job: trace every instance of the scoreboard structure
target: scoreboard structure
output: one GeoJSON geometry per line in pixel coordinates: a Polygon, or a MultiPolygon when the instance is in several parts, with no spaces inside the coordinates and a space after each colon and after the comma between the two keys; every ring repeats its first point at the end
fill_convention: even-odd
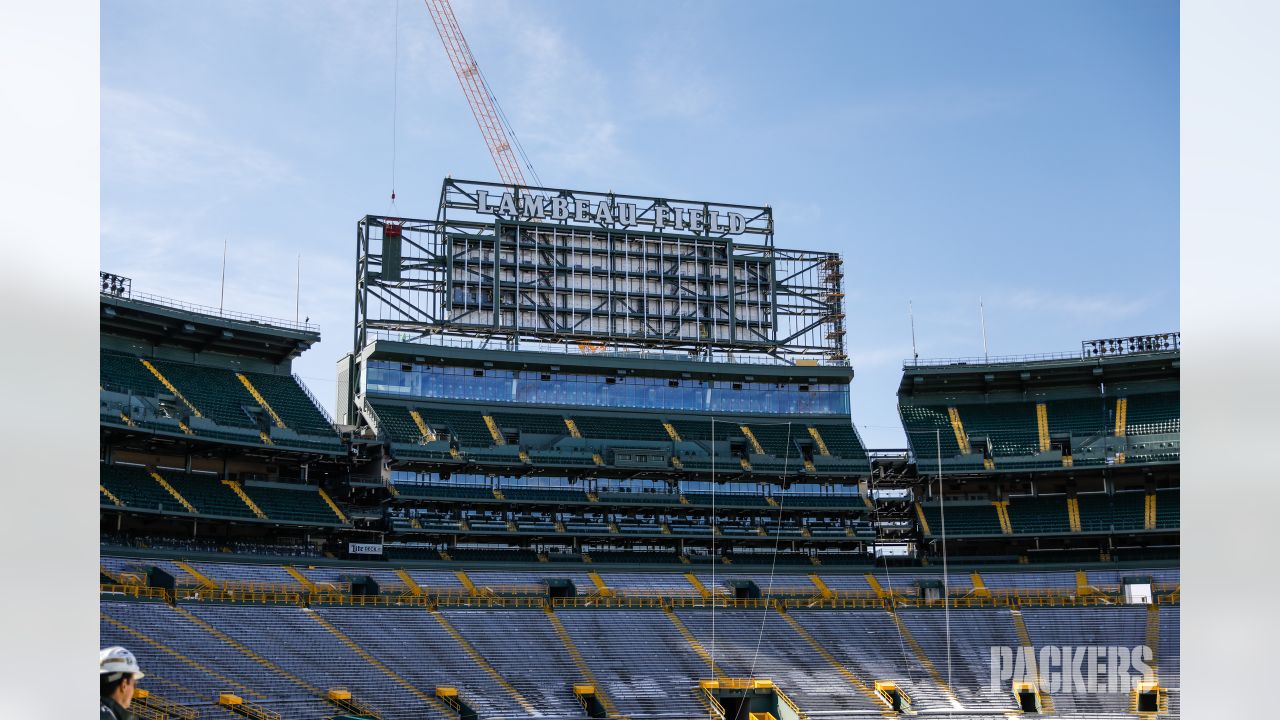
{"type": "Polygon", "coordinates": [[[770,207],[752,206],[445,179],[435,220],[368,215],[358,222],[354,353],[377,339],[462,345],[503,350],[575,346],[583,350],[653,350],[712,359],[743,356],[741,361],[846,364],[841,259],[836,253],[781,249],[774,246],[774,218],[770,207]]]}

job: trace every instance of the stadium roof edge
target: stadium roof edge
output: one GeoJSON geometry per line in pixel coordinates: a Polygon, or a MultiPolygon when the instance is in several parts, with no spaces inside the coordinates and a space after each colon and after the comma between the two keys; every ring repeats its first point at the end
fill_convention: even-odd
{"type": "Polygon", "coordinates": [[[1082,356],[1034,359],[1018,362],[1002,357],[1000,362],[904,365],[898,392],[899,397],[919,394],[1010,391],[1023,391],[1035,387],[1095,386],[1100,380],[1109,383],[1146,382],[1156,381],[1177,386],[1180,369],[1180,350],[1087,357],[1082,356]]]}
{"type": "Polygon", "coordinates": [[[1156,359],[1176,358],[1180,356],[1179,349],[1106,356],[1085,356],[1078,352],[1048,353],[1014,356],[945,358],[937,359],[907,359],[903,361],[903,371],[971,371],[993,369],[1006,369],[1014,367],[1043,367],[1091,365],[1100,365],[1156,359]]]}
{"type": "Polygon", "coordinates": [[[296,357],[321,340],[316,326],[299,323],[291,328],[287,322],[237,313],[224,312],[221,316],[207,312],[208,308],[150,296],[123,296],[100,292],[100,329],[103,334],[116,335],[142,340],[161,346],[177,346],[193,352],[213,352],[254,357],[280,363],[296,357]]]}
{"type": "Polygon", "coordinates": [[[1165,355],[1180,352],[1180,331],[1087,340],[1081,342],[1081,349],[1077,351],[1018,355],[922,359],[918,357],[903,360],[904,370],[923,367],[966,366],[1020,365],[1068,360],[1084,360],[1149,355],[1165,355]]]}

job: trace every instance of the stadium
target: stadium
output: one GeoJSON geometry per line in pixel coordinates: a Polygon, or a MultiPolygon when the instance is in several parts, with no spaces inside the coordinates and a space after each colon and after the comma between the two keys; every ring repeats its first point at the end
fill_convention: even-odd
{"type": "Polygon", "coordinates": [[[434,220],[368,215],[356,222],[353,343],[335,362],[335,418],[291,367],[320,337],[319,327],[162,298],[109,271],[100,275],[101,644],[129,647],[146,672],[130,710],[145,718],[243,718],[788,720],[890,716],[1119,718],[1179,716],[1179,333],[1084,339],[1075,353],[904,361],[896,401],[909,449],[867,448],[854,424],[843,263],[838,253],[777,243],[769,207],[445,179],[434,220]],[[1133,676],[1080,649],[1133,649],[1133,676]]]}

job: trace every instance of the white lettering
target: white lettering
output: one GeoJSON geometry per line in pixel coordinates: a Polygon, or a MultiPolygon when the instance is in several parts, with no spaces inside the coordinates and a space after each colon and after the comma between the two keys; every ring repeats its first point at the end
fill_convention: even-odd
{"type": "Polygon", "coordinates": [[[723,229],[720,223],[720,211],[711,211],[708,221],[708,228],[711,233],[720,233],[723,229]]]}
{"type": "Polygon", "coordinates": [[[1025,648],[1019,648],[1014,657],[1013,669],[1010,677],[1019,680],[1023,680],[1027,674],[1027,670],[1025,648]]]}
{"type": "Polygon", "coordinates": [[[670,211],[666,206],[660,205],[654,205],[654,225],[655,229],[660,229],[666,227],[670,211]]]}
{"type": "Polygon", "coordinates": [[[1087,686],[1083,671],[1083,666],[1089,654],[1089,647],[1077,647],[1073,649],[1069,648],[1064,649],[1064,691],[1073,692],[1085,692],[1087,686]],[[1070,656],[1070,673],[1067,674],[1067,656],[1070,656]]]}
{"type": "Polygon", "coordinates": [[[595,222],[604,225],[608,225],[613,223],[613,216],[607,203],[602,201],[597,204],[594,218],[595,222]]]}
{"type": "Polygon", "coordinates": [[[1096,692],[1100,684],[1099,679],[1105,672],[1106,648],[1099,646],[1090,646],[1087,659],[1087,692],[1096,692]]]}
{"type": "Polygon", "coordinates": [[[1128,692],[1128,671],[1130,663],[1130,656],[1128,648],[1124,647],[1110,646],[1107,650],[1107,692],[1113,693],[1120,692],[1128,692]]]}
{"type": "Polygon", "coordinates": [[[531,218],[539,218],[545,216],[546,212],[546,197],[540,194],[525,194],[523,197],[524,204],[523,211],[524,216],[531,218]]]}
{"type": "Polygon", "coordinates": [[[568,199],[563,196],[557,196],[552,198],[551,207],[551,220],[565,220],[569,218],[568,199]]]}
{"type": "MultiPolygon", "coordinates": [[[[479,214],[488,214],[507,219],[533,219],[548,218],[555,221],[567,221],[604,226],[627,227],[651,224],[647,218],[641,218],[638,204],[618,202],[612,195],[596,201],[564,195],[553,195],[529,192],[503,192],[500,200],[495,200],[491,190],[476,188],[474,210],[479,214]]],[[[717,234],[740,235],[748,231],[748,222],[743,214],[705,208],[683,208],[657,203],[653,207],[651,225],[656,230],[667,228],[698,234],[717,234]]]]}
{"type": "Polygon", "coordinates": [[[745,220],[742,214],[730,212],[728,215],[728,232],[735,235],[743,233],[745,229],[745,220]]]}
{"type": "Polygon", "coordinates": [[[991,687],[997,689],[1003,687],[1006,681],[1012,680],[1014,669],[1013,650],[1007,646],[990,646],[990,673],[991,687]]]}
{"type": "MultiPolygon", "coordinates": [[[[1061,649],[1057,645],[1042,647],[1040,653],[1040,665],[1042,674],[1047,672],[1047,668],[1054,667],[1063,668],[1063,661],[1061,649]]],[[[1048,683],[1042,682],[1042,688],[1047,688],[1050,693],[1062,691],[1063,681],[1063,673],[1056,670],[1048,673],[1048,683]]]]}
{"type": "Polygon", "coordinates": [[[515,199],[511,193],[504,193],[500,204],[496,213],[509,219],[515,219],[517,216],[515,199]]]}
{"type": "Polygon", "coordinates": [[[1142,645],[1133,647],[1131,654],[1131,663],[1133,668],[1136,672],[1141,674],[1143,680],[1149,682],[1155,680],[1154,672],[1148,663],[1153,659],[1153,650],[1148,646],[1142,645]]]}

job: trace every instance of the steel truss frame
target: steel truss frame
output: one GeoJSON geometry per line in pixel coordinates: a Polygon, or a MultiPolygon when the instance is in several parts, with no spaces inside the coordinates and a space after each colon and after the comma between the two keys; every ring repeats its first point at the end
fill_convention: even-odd
{"type": "Polygon", "coordinates": [[[705,227],[699,235],[637,225],[622,227],[486,215],[475,212],[479,189],[521,197],[526,188],[445,180],[436,221],[369,215],[357,222],[355,354],[376,338],[511,349],[525,342],[546,345],[578,344],[581,349],[667,350],[712,358],[717,353],[738,353],[791,362],[807,359],[845,365],[841,260],[835,253],[782,249],[772,246],[772,212],[767,208],[535,188],[538,193],[597,203],[634,202],[639,218],[661,206],[742,215],[742,236],[764,241],[748,243],[705,227]],[[398,232],[398,264],[384,269],[384,241],[398,232]]]}

